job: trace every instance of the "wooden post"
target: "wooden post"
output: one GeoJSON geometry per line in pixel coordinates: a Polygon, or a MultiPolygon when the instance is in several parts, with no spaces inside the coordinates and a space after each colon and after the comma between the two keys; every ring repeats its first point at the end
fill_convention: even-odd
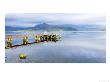
{"type": "Polygon", "coordinates": [[[28,43],[28,36],[24,36],[23,39],[23,45],[27,45],[28,43]]]}
{"type": "Polygon", "coordinates": [[[11,48],[12,46],[12,37],[10,37],[12,36],[8,37],[7,42],[7,47],[11,48]]]}

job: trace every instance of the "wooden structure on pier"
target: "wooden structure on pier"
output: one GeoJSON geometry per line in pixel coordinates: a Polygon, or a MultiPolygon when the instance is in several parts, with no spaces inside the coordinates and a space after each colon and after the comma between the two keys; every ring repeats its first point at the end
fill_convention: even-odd
{"type": "Polygon", "coordinates": [[[4,48],[7,49],[17,47],[24,46],[37,43],[48,41],[47,42],[49,41],[56,42],[60,40],[61,36],[60,36],[56,34],[49,34],[51,35],[46,34],[42,34],[40,35],[36,35],[35,37],[35,41],[30,43],[29,41],[28,43],[28,36],[24,36],[23,39],[23,43],[22,41],[23,44],[16,45],[12,45],[12,37],[8,37],[7,42],[7,46],[4,48]]]}

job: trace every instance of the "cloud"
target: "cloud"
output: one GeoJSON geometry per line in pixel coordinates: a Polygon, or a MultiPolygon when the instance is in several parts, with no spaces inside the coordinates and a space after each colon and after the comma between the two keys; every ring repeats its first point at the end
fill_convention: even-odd
{"type": "Polygon", "coordinates": [[[11,12],[10,14],[6,14],[6,19],[5,17],[6,23],[6,25],[17,26],[27,26],[25,27],[29,26],[33,26],[37,24],[45,22],[45,23],[54,24],[99,24],[103,25],[101,24],[105,25],[106,21],[106,17],[104,15],[98,14],[75,14],[69,13],[71,14],[65,13],[26,13],[18,14],[14,13],[12,14],[11,12]]]}

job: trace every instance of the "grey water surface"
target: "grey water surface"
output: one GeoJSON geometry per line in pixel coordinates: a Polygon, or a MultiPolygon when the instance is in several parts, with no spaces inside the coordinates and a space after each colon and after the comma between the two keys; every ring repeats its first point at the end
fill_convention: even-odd
{"type": "MultiPolygon", "coordinates": [[[[106,63],[106,33],[105,31],[99,32],[82,32],[66,31],[62,31],[60,32],[56,32],[62,36],[60,41],[56,42],[47,42],[25,46],[9,49],[5,49],[5,57],[6,55],[5,62],[8,63],[106,63]],[[27,58],[25,59],[19,59],[19,54],[22,53],[23,53],[27,55],[27,58]]],[[[13,42],[14,45],[23,43],[22,42],[22,39],[14,39],[13,42]]],[[[11,34],[24,34],[24,32],[7,32],[6,35],[11,34]]],[[[27,34],[35,34],[39,32],[34,31],[36,32],[27,32],[27,34]]],[[[29,41],[32,42],[34,41],[34,37],[30,37],[29,41]]]]}

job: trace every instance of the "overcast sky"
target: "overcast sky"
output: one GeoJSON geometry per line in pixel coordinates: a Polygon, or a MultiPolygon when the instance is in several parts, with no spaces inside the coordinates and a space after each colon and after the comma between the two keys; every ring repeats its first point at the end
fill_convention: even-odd
{"type": "Polygon", "coordinates": [[[6,20],[5,24],[9,26],[23,26],[27,27],[36,25],[41,23],[45,23],[44,22],[48,24],[52,24],[56,25],[61,24],[59,25],[66,24],[76,24],[74,25],[79,24],[92,24],[105,25],[106,23],[106,19],[105,15],[99,14],[66,14],[62,13],[58,14],[59,13],[52,13],[50,14],[46,13],[48,14],[44,13],[46,14],[40,13],[39,14],[37,13],[34,14],[30,13],[32,14],[28,13],[21,14],[9,13],[11,14],[6,14],[5,22],[6,20]]]}

